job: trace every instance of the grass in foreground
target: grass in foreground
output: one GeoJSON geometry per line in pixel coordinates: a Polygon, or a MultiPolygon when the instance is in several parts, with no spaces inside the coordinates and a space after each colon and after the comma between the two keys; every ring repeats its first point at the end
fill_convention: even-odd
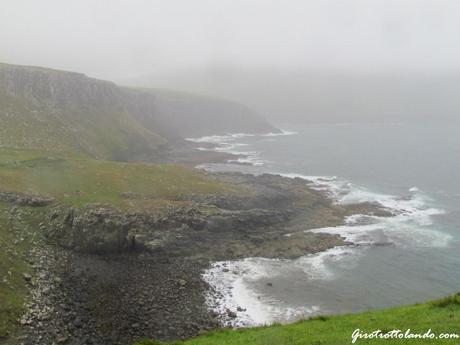
{"type": "MultiPolygon", "coordinates": [[[[356,329],[360,329],[362,333],[371,333],[380,329],[384,334],[393,330],[400,330],[404,333],[408,329],[414,334],[418,333],[425,334],[430,328],[433,335],[438,337],[443,333],[460,335],[460,293],[437,301],[416,305],[394,308],[381,311],[374,311],[356,314],[326,317],[319,317],[289,325],[277,325],[259,328],[235,330],[221,330],[193,339],[170,343],[176,345],[326,345],[337,345],[352,344],[352,334],[356,329]]],[[[460,338],[444,339],[358,339],[355,344],[452,344],[460,344],[460,338]]],[[[162,343],[148,340],[144,340],[135,345],[157,345],[162,343]]]]}

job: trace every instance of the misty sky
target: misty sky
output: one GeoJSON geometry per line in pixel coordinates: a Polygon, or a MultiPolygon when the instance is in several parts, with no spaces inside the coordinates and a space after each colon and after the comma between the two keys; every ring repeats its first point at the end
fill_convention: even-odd
{"type": "Polygon", "coordinates": [[[38,65],[82,72],[92,76],[114,80],[149,74],[218,65],[233,65],[258,68],[357,71],[411,70],[418,72],[460,71],[460,1],[454,0],[219,0],[86,0],[73,1],[53,0],[1,0],[0,17],[0,61],[15,64],[38,65]]]}

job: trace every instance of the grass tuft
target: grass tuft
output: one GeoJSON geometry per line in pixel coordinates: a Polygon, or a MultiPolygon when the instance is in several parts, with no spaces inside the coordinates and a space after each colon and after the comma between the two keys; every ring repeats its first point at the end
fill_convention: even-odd
{"type": "Polygon", "coordinates": [[[449,307],[453,307],[460,306],[460,293],[459,293],[452,295],[433,302],[432,303],[433,306],[443,308],[449,307]]]}

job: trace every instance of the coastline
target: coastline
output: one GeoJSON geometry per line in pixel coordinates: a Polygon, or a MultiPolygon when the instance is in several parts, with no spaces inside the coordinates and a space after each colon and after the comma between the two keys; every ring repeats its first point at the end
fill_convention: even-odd
{"type": "MultiPolygon", "coordinates": [[[[394,245],[387,237],[365,241],[355,236],[357,229],[366,235],[375,229],[375,225],[398,216],[411,216],[415,214],[428,217],[433,210],[421,214],[411,201],[398,200],[391,196],[368,195],[335,177],[305,176],[294,174],[249,174],[229,172],[206,171],[207,178],[240,188],[240,193],[224,195],[178,195],[174,201],[185,205],[168,207],[165,212],[157,215],[120,212],[101,205],[94,205],[81,210],[55,209],[49,214],[48,223],[42,225],[43,231],[50,232],[50,238],[55,238],[53,231],[64,231],[55,246],[44,245],[45,251],[57,251],[56,255],[39,255],[36,271],[43,283],[33,291],[47,290],[45,299],[43,293],[34,294],[33,307],[21,323],[30,328],[23,338],[26,344],[34,344],[36,339],[73,344],[72,339],[88,338],[95,344],[127,344],[146,337],[161,340],[185,339],[219,327],[246,327],[281,321],[272,317],[264,300],[253,294],[244,281],[245,277],[260,278],[265,289],[272,290],[271,277],[259,269],[266,263],[269,274],[277,266],[298,261],[314,270],[305,269],[305,274],[324,274],[323,259],[352,255],[355,249],[361,247],[394,245]],[[113,224],[118,234],[113,238],[103,238],[103,245],[93,246],[95,238],[81,231],[91,225],[96,235],[101,233],[93,223],[94,216],[103,223],[113,224]],[[129,236],[129,228],[145,229],[141,235],[129,236]],[[69,218],[78,220],[82,228],[67,225],[69,218]],[[55,262],[47,262],[47,257],[55,257],[55,262]],[[53,288],[57,279],[61,288],[53,288]],[[52,310],[44,316],[40,310],[52,310]],[[127,238],[133,247],[125,246],[127,238]],[[56,331],[50,331],[50,323],[56,331]]],[[[321,313],[320,307],[311,306],[301,310],[275,310],[274,313],[290,313],[287,322],[321,313]]],[[[233,154],[225,152],[233,144],[227,142],[228,146],[218,154],[233,154]]]]}
{"type": "MultiPolygon", "coordinates": [[[[330,261],[340,261],[349,257],[360,257],[368,248],[375,247],[425,246],[446,247],[452,236],[425,228],[433,222],[432,216],[444,214],[444,210],[432,207],[421,190],[415,187],[409,188],[407,196],[387,195],[371,191],[334,176],[308,176],[292,173],[281,173],[271,172],[271,174],[301,180],[310,188],[319,192],[336,206],[348,208],[349,213],[343,215],[342,221],[327,227],[319,221],[315,224],[309,224],[310,219],[300,219],[309,233],[333,235],[339,236],[344,243],[313,253],[307,251],[288,258],[284,255],[270,257],[258,255],[242,259],[217,261],[204,274],[205,279],[217,293],[208,293],[207,302],[211,309],[220,315],[219,319],[222,325],[233,327],[248,327],[274,323],[285,323],[331,311],[323,310],[316,305],[289,307],[280,307],[284,302],[273,300],[272,291],[277,290],[270,287],[278,274],[279,266],[303,266],[305,276],[320,275],[312,279],[336,279],[328,267],[330,261]],[[287,260],[285,264],[279,261],[287,260]],[[227,272],[237,272],[232,275],[227,272]],[[264,287],[265,283],[271,288],[264,287]]],[[[239,139],[263,137],[259,135],[234,134],[226,136],[215,136],[193,139],[194,142],[204,143],[210,142],[217,146],[220,152],[245,153],[247,144],[242,144],[239,139]]],[[[267,163],[257,153],[249,151],[253,167],[267,163]]],[[[213,171],[213,165],[205,165],[201,167],[213,171]]],[[[295,133],[282,131],[280,135],[291,135],[295,133]]],[[[225,171],[225,166],[220,166],[216,171],[225,171]]],[[[264,169],[254,169],[259,176],[264,169]]],[[[284,236],[297,235],[293,233],[284,236]]],[[[284,297],[278,294],[278,299],[284,297]]],[[[226,163],[235,164],[231,161],[226,163]]]]}
{"type": "MultiPolygon", "coordinates": [[[[43,243],[33,260],[35,273],[39,278],[34,286],[29,311],[21,321],[28,331],[22,337],[26,344],[34,344],[36,339],[72,343],[72,339],[92,339],[94,344],[105,344],[109,338],[112,344],[126,344],[146,337],[164,340],[189,338],[222,325],[222,317],[235,319],[240,312],[237,307],[233,310],[225,310],[223,315],[209,308],[206,299],[211,287],[202,275],[216,262],[226,260],[237,260],[255,256],[275,259],[282,258],[292,259],[308,253],[318,253],[345,243],[338,235],[304,233],[305,226],[316,227],[319,221],[325,226],[339,225],[349,211],[345,208],[335,206],[320,192],[309,189],[304,180],[287,178],[269,174],[257,176],[234,173],[209,173],[209,178],[246,186],[250,191],[246,196],[216,197],[183,196],[201,207],[214,209],[212,215],[208,215],[205,226],[192,227],[204,216],[198,208],[170,210],[169,219],[175,224],[174,217],[181,215],[181,222],[188,222],[191,226],[179,228],[175,225],[170,228],[163,220],[164,234],[173,235],[154,250],[145,249],[133,252],[99,254],[70,248],[63,248],[62,243],[57,246],[43,243]],[[305,217],[310,219],[310,226],[304,222],[305,217]]],[[[44,231],[57,228],[60,221],[67,218],[65,212],[61,216],[54,216],[52,223],[42,225],[44,231]]],[[[98,211],[98,216],[111,222],[119,216],[115,213],[98,211]]],[[[135,215],[139,226],[145,221],[140,215],[135,215]]],[[[81,220],[89,216],[83,213],[78,216],[81,220]]]]}

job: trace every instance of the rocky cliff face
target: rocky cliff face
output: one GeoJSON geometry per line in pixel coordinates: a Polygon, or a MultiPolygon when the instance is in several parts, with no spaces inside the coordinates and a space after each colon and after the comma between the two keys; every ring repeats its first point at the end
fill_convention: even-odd
{"type": "Polygon", "coordinates": [[[119,87],[110,82],[89,78],[82,74],[32,67],[28,67],[0,64],[0,120],[2,124],[0,131],[0,146],[12,148],[20,148],[83,153],[99,159],[129,160],[139,155],[155,156],[168,143],[157,131],[145,129],[129,112],[125,104],[126,97],[119,87]]]}
{"type": "Polygon", "coordinates": [[[311,237],[305,235],[304,231],[310,223],[318,219],[329,225],[338,225],[347,211],[332,205],[330,201],[319,193],[310,191],[303,181],[271,175],[256,176],[230,173],[220,173],[208,176],[230,184],[246,185],[252,191],[246,196],[230,195],[218,197],[214,194],[177,196],[179,203],[169,205],[166,209],[156,212],[126,212],[98,204],[88,205],[83,208],[70,208],[58,206],[50,210],[41,230],[49,239],[63,247],[82,253],[99,254],[115,254],[146,251],[152,253],[165,252],[172,256],[197,255],[201,256],[205,253],[207,258],[224,259],[253,256],[276,257],[280,256],[295,257],[302,253],[318,250],[340,242],[336,236],[311,237]],[[298,219],[300,215],[309,219],[304,219],[298,224],[289,222],[294,219],[298,219]],[[330,213],[324,216],[324,210],[330,213]]]}
{"type": "Polygon", "coordinates": [[[34,67],[28,67],[0,64],[0,91],[11,96],[24,99],[37,106],[45,106],[59,109],[80,108],[108,108],[121,107],[122,103],[121,90],[113,83],[86,77],[84,74],[53,70],[34,67]]]}
{"type": "MultiPolygon", "coordinates": [[[[270,132],[276,130],[254,112],[241,105],[235,103],[173,92],[165,93],[119,87],[113,83],[87,77],[83,74],[33,67],[0,64],[0,147],[36,149],[85,153],[97,159],[131,160],[135,159],[160,161],[174,149],[188,147],[183,138],[197,136],[229,133],[230,132],[270,132]]],[[[188,148],[187,155],[192,153],[188,148]]]]}

